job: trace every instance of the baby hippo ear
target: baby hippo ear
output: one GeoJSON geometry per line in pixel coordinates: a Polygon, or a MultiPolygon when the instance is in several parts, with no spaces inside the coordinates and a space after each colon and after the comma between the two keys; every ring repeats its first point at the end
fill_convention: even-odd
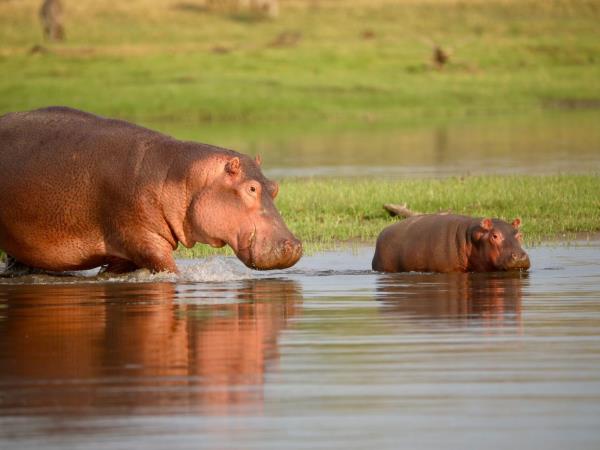
{"type": "Polygon", "coordinates": [[[493,228],[493,224],[491,219],[489,218],[485,218],[481,221],[480,225],[484,230],[489,231],[493,228]]]}
{"type": "Polygon", "coordinates": [[[513,228],[517,230],[520,228],[521,224],[521,219],[519,218],[515,218],[511,225],[512,225],[513,228]]]}
{"type": "Polygon", "coordinates": [[[225,166],[225,170],[228,174],[233,175],[237,175],[240,171],[240,161],[238,157],[233,157],[227,162],[225,166]]]}
{"type": "Polygon", "coordinates": [[[493,225],[492,220],[488,218],[483,218],[480,223],[473,226],[472,231],[471,237],[474,242],[478,242],[492,229],[493,225]]]}
{"type": "Polygon", "coordinates": [[[262,160],[260,155],[258,153],[255,157],[255,161],[257,165],[257,166],[261,166],[262,160]]]}

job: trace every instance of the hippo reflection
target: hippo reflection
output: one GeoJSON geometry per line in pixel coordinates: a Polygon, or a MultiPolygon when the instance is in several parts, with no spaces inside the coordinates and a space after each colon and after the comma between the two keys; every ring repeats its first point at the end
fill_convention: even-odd
{"type": "Polygon", "coordinates": [[[383,303],[386,313],[406,315],[412,318],[428,320],[442,320],[467,324],[472,320],[478,321],[477,326],[500,326],[507,322],[512,324],[521,322],[521,302],[524,287],[528,281],[527,273],[508,272],[491,274],[465,274],[461,273],[443,274],[392,274],[379,276],[377,287],[377,299],[383,303]]]}
{"type": "Polygon", "coordinates": [[[265,371],[278,359],[278,336],[298,310],[302,292],[297,284],[286,280],[254,280],[241,283],[235,291],[235,302],[190,304],[177,300],[176,285],[164,283],[144,284],[44,285],[4,286],[1,294],[7,307],[0,325],[0,408],[31,413],[100,411],[107,412],[125,409],[202,410],[206,412],[232,409],[261,401],[265,371]],[[57,412],[54,405],[61,405],[57,412]]]}

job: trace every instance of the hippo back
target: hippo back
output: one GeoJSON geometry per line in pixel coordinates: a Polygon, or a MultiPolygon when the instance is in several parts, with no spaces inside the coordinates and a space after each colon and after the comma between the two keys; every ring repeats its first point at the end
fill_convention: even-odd
{"type": "Polygon", "coordinates": [[[424,272],[460,272],[465,270],[468,263],[466,255],[466,249],[468,245],[467,231],[473,219],[466,216],[447,214],[426,214],[411,217],[391,225],[384,229],[378,237],[372,265],[373,270],[391,272],[415,271],[424,272]]]}

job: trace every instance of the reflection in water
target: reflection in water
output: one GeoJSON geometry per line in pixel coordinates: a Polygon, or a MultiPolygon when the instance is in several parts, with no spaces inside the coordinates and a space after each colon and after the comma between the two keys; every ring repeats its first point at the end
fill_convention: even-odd
{"type": "MultiPolygon", "coordinates": [[[[372,257],[372,247],[304,257],[293,270],[251,274],[255,280],[202,283],[180,280],[166,284],[124,282],[30,285],[0,284],[0,448],[89,449],[215,449],[364,448],[469,449],[484,441],[487,448],[600,449],[600,301],[600,244],[587,242],[585,246],[537,247],[529,250],[535,267],[527,274],[380,274],[367,270],[372,257]]],[[[219,275],[218,265],[209,273],[219,275]]]]}
{"type": "Polygon", "coordinates": [[[381,275],[378,279],[377,288],[377,298],[384,303],[386,312],[417,319],[434,320],[444,320],[455,325],[460,323],[467,324],[472,323],[479,327],[501,327],[505,322],[513,326],[521,323],[521,302],[523,289],[528,281],[528,273],[508,272],[506,273],[470,273],[430,274],[402,273],[381,275]]]}
{"type": "Polygon", "coordinates": [[[433,148],[432,155],[433,165],[436,167],[443,167],[446,158],[448,154],[449,148],[449,141],[448,132],[446,127],[440,126],[433,131],[434,138],[433,141],[434,143],[432,147],[433,148]]]}
{"type": "Polygon", "coordinates": [[[600,137],[599,116],[596,111],[578,114],[540,116],[526,120],[519,118],[508,121],[494,120],[488,123],[466,121],[462,124],[388,130],[367,129],[315,134],[306,133],[275,139],[263,136],[251,144],[248,140],[232,141],[239,133],[223,136],[214,141],[249,154],[260,152],[266,164],[267,175],[274,178],[296,176],[419,176],[479,175],[493,173],[516,174],[543,174],[594,171],[600,162],[600,137]]]}
{"type": "MultiPolygon", "coordinates": [[[[298,285],[293,281],[264,279],[241,282],[234,291],[235,298],[210,304],[211,300],[193,303],[193,297],[178,302],[178,285],[167,283],[123,284],[99,284],[4,286],[0,302],[5,304],[0,324],[0,409],[18,413],[80,413],[100,409],[103,413],[133,411],[140,413],[160,407],[162,412],[175,410],[229,411],[261,401],[265,371],[278,360],[277,338],[295,312],[301,295],[298,285]]],[[[223,295],[216,287],[212,293],[216,299],[223,295]]]]}

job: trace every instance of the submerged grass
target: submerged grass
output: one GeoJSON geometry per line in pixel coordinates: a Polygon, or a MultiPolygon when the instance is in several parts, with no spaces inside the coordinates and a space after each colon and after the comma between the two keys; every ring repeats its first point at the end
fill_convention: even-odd
{"type": "MultiPolygon", "coordinates": [[[[600,231],[600,174],[594,175],[519,176],[495,176],[416,180],[332,179],[287,180],[282,182],[277,204],[291,230],[302,239],[308,252],[331,248],[341,244],[356,241],[373,244],[380,230],[399,219],[390,217],[382,207],[384,203],[407,203],[410,209],[421,212],[451,211],[458,214],[495,217],[510,221],[520,216],[526,244],[531,245],[550,238],[568,239],[579,233],[592,233],[600,231]]],[[[192,250],[184,249],[179,253],[183,256],[201,256],[221,251],[198,245],[192,250]]]]}

